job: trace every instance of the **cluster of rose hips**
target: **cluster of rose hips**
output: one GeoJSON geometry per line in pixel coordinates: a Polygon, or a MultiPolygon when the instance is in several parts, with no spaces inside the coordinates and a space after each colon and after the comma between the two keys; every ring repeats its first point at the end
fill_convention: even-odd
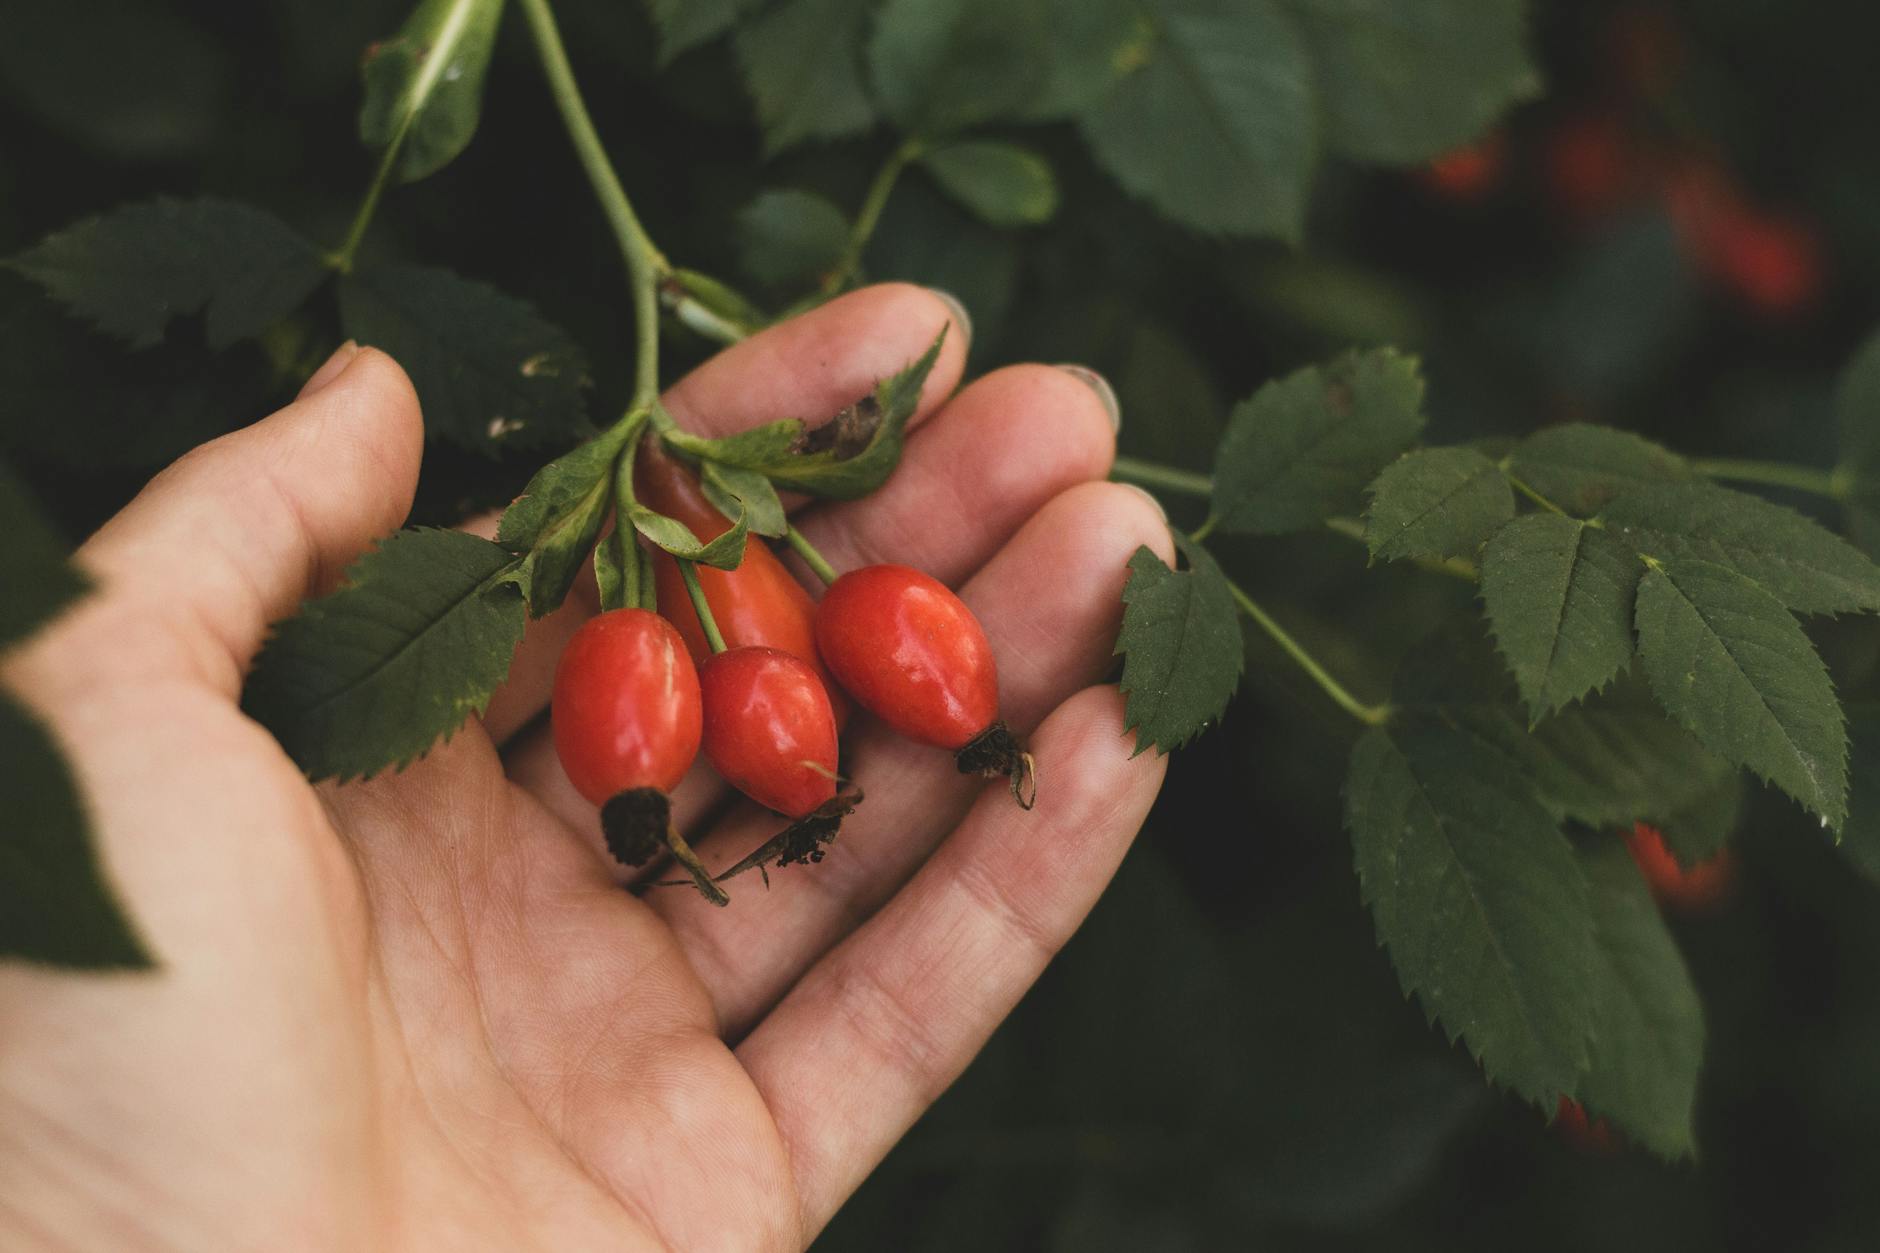
{"type": "MultiPolygon", "coordinates": [[[[600,810],[609,849],[624,864],[639,866],[669,848],[708,900],[727,903],[718,882],[764,863],[820,862],[825,844],[862,797],[838,773],[838,740],[853,701],[903,736],[955,752],[961,772],[1010,776],[1014,794],[1027,809],[1033,800],[1032,761],[999,719],[997,671],[986,634],[967,606],[939,581],[906,566],[872,565],[843,574],[815,601],[766,544],[752,536],[735,570],[694,567],[663,552],[653,552],[658,613],[635,607],[610,610],[587,621],[570,640],[557,665],[551,709],[555,745],[570,782],[600,810]],[[720,776],[746,795],[792,823],[746,859],[713,878],[671,826],[668,797],[701,752],[720,776]]],[[[634,490],[640,502],[687,525],[704,542],[723,534],[733,525],[707,498],[692,470],[648,437],[634,461],[634,490]]]]}

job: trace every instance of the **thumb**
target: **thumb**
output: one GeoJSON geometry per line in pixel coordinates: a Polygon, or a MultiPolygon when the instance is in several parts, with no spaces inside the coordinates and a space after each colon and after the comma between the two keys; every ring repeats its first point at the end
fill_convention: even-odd
{"type": "Polygon", "coordinates": [[[98,575],[108,599],[135,601],[139,611],[180,633],[186,655],[210,681],[234,694],[270,623],[291,613],[304,596],[329,588],[373,538],[395,529],[409,512],[424,442],[418,400],[404,371],[387,355],[348,342],[310,378],[296,401],[263,420],[197,448],[160,473],[80,550],[80,560],[98,575]]]}

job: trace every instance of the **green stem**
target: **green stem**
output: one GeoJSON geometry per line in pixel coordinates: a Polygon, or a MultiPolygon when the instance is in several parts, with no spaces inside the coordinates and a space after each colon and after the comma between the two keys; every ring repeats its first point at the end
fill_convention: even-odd
{"type": "Polygon", "coordinates": [[[812,571],[826,586],[834,583],[839,576],[833,567],[797,528],[790,526],[786,532],[786,541],[812,571]]]}
{"type": "Polygon", "coordinates": [[[821,284],[821,293],[826,296],[837,294],[859,273],[862,255],[876,228],[895,184],[903,170],[920,155],[923,145],[918,139],[909,138],[892,152],[875,177],[865,195],[840,258],[821,284]]]}
{"type": "Polygon", "coordinates": [[[1359,721],[1369,726],[1382,725],[1392,715],[1389,705],[1368,705],[1358,700],[1341,684],[1289,633],[1238,585],[1229,580],[1228,587],[1240,609],[1267,633],[1296,664],[1342,709],[1359,721]]]}
{"type": "Polygon", "coordinates": [[[1829,471],[1795,464],[1748,459],[1713,458],[1692,460],[1692,469],[1707,477],[1790,489],[1822,496],[1837,501],[1848,500],[1853,485],[1852,476],[1839,471],[1829,471]]]}
{"type": "Polygon", "coordinates": [[[630,408],[650,407],[658,395],[658,285],[670,266],[643,229],[597,134],[574,76],[547,0],[518,0],[533,34],[548,84],[570,138],[614,234],[630,275],[637,341],[636,384],[630,408]]]}
{"type": "Polygon", "coordinates": [[[342,274],[350,273],[356,253],[373,218],[385,188],[389,184],[394,167],[402,146],[404,135],[402,131],[386,146],[378,166],[341,245],[327,257],[327,265],[342,274]]]}
{"type": "Polygon", "coordinates": [[[1563,509],[1518,477],[1507,472],[1504,465],[1503,471],[1510,485],[1518,492],[1543,509],[1564,517],[1571,516],[1563,509]]]}
{"type": "Polygon", "coordinates": [[[1119,455],[1112,461],[1111,478],[1202,499],[1210,499],[1212,494],[1212,481],[1208,476],[1133,457],[1119,455]]]}
{"type": "MultiPolygon", "coordinates": [[[[1410,559],[1412,564],[1424,570],[1470,581],[1479,579],[1479,571],[1473,563],[1461,557],[1449,558],[1415,557],[1410,559]]],[[[1339,516],[1326,519],[1325,527],[1333,533],[1360,543],[1367,543],[1363,522],[1355,518],[1339,516]]]]}
{"type": "Polygon", "coordinates": [[[635,499],[633,489],[634,467],[640,438],[637,429],[629,439],[616,461],[615,472],[615,527],[611,541],[615,546],[621,577],[620,605],[603,604],[602,609],[630,607],[649,608],[645,603],[652,589],[647,585],[645,565],[641,558],[637,533],[628,518],[629,509],[635,499]]]}
{"type": "Polygon", "coordinates": [[[676,558],[677,562],[690,599],[713,654],[726,652],[727,645],[716,623],[699,581],[695,562],[682,558],[676,558]]]}

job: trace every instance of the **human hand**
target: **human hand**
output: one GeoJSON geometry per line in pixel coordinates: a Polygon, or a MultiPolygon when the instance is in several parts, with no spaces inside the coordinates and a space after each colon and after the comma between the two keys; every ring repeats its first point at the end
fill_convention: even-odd
{"type": "MultiPolygon", "coordinates": [[[[1142,543],[1171,558],[1167,527],[1144,494],[1106,482],[1113,427],[1095,391],[1064,371],[1032,365],[997,371],[952,396],[965,350],[956,333],[932,373],[899,471],[871,498],[803,508],[796,521],[840,570],[883,559],[919,566],[959,589],[985,625],[1001,666],[1002,710],[1036,755],[1043,791],[1034,812],[1019,811],[1003,786],[959,777],[947,752],[912,745],[857,717],[843,759],[868,796],[822,864],[745,884],[725,911],[681,890],[630,895],[600,848],[595,813],[567,785],[540,720],[559,647],[595,606],[592,584],[531,629],[489,711],[409,769],[362,783],[314,788],[235,702],[268,625],[320,590],[408,511],[423,443],[417,402],[399,367],[371,349],[337,355],[286,410],[191,453],[159,476],[80,551],[100,587],[0,671],[57,733],[89,799],[104,865],[160,966],[143,974],[80,974],[14,965],[0,968],[0,1246],[10,1249],[801,1248],[970,1059],[1094,903],[1144,817],[1164,773],[1158,755],[1133,757],[1109,671],[1127,559],[1142,543]]],[[[948,314],[930,292],[891,285],[856,292],[727,350],[675,386],[666,403],[681,423],[708,432],[836,409],[920,353],[948,314]]],[[[729,865],[774,829],[776,818],[737,804],[702,770],[675,797],[675,816],[710,866],[729,865]]]]}

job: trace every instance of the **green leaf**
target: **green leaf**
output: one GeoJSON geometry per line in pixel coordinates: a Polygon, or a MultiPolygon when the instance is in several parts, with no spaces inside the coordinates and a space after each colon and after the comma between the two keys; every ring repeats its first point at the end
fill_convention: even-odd
{"type": "Polygon", "coordinates": [[[584,356],[564,332],[542,319],[531,307],[490,287],[435,267],[398,266],[353,272],[340,282],[340,318],[348,336],[393,355],[411,376],[430,432],[481,452],[572,440],[588,428],[583,390],[587,383],[584,356]]]}
{"type": "Polygon", "coordinates": [[[1417,439],[1424,422],[1421,410],[1423,387],[1415,359],[1381,349],[1343,355],[1324,365],[1305,368],[1265,386],[1234,408],[1216,457],[1211,512],[1224,532],[1271,534],[1316,529],[1329,517],[1355,510],[1363,487],[1388,463],[1417,439]]]}
{"type": "Polygon", "coordinates": [[[1638,590],[1636,614],[1640,655],[1654,694],[1669,713],[1714,752],[1757,773],[1838,829],[1846,815],[1846,741],[1842,714],[1830,678],[1806,633],[1778,600],[1742,574],[1711,562],[1688,557],[1671,559],[1646,572],[1638,590]]]}
{"type": "Polygon", "coordinates": [[[1838,842],[1841,852],[1867,877],[1880,882],[1880,704],[1852,705],[1848,711],[1850,790],[1849,812],[1838,842]]]}
{"type": "Polygon", "coordinates": [[[214,199],[180,200],[164,197],[82,220],[51,235],[3,264],[39,284],[74,314],[141,349],[160,343],[172,319],[206,310],[206,340],[215,350],[259,334],[297,308],[327,275],[324,260],[316,247],[274,216],[240,203],[214,199]]]}
{"type": "Polygon", "coordinates": [[[1449,557],[1470,555],[1515,514],[1512,488],[1498,466],[1478,451],[1465,447],[1440,447],[1409,452],[1385,469],[1369,487],[1370,501],[1365,513],[1365,538],[1373,558],[1389,560],[1413,557],[1449,557]]]}
{"type": "Polygon", "coordinates": [[[763,192],[738,214],[736,229],[742,270],[761,283],[779,287],[804,279],[821,277],[837,264],[846,247],[850,224],[843,212],[826,198],[806,191],[788,189],[763,192]]]}
{"type": "Polygon", "coordinates": [[[1686,1158],[1695,1152],[1693,1114],[1705,1036],[1702,1006],[1688,969],[1623,841],[1609,837],[1592,842],[1579,855],[1590,891],[1598,957],[1589,1064],[1574,1093],[1592,1113],[1608,1117],[1633,1140],[1667,1159],[1686,1158]]]}
{"type": "Polygon", "coordinates": [[[1044,223],[1055,214],[1058,204],[1057,184],[1049,163],[1034,152],[1014,145],[989,141],[965,141],[922,152],[921,163],[947,193],[981,219],[998,227],[1017,227],[1044,223]]]}
{"type": "MultiPolygon", "coordinates": [[[[1644,817],[1653,822],[1678,860],[1687,867],[1706,861],[1722,850],[1739,825],[1744,793],[1743,781],[1739,771],[1730,769],[1709,786],[1696,791],[1686,800],[1666,806],[1655,812],[1640,811],[1644,817]]],[[[1849,826],[1854,821],[1850,809],[1849,826]]],[[[1850,783],[1850,794],[1856,789],[1850,783]]]]}
{"type": "Polygon", "coordinates": [[[874,0],[785,0],[768,8],[758,19],[740,25],[733,40],[747,86],[755,103],[767,153],[772,154],[809,139],[829,139],[865,131],[874,123],[874,112],[864,84],[862,66],[864,31],[874,0]]]}
{"type": "Polygon", "coordinates": [[[1589,518],[1619,494],[1636,488],[1689,479],[1693,475],[1683,457],[1629,432],[1588,424],[1574,423],[1543,429],[1519,443],[1511,456],[1511,472],[1540,494],[1569,513],[1589,518]]]}
{"type": "Polygon", "coordinates": [[[1043,7],[1010,0],[887,0],[878,14],[868,52],[875,92],[886,114],[908,135],[943,136],[1017,114],[1038,94],[1048,72],[1046,49],[1049,37],[1043,7]]]}
{"type": "Polygon", "coordinates": [[[25,487],[4,463],[0,463],[0,535],[6,538],[0,548],[0,632],[0,650],[21,641],[51,620],[89,588],[89,580],[67,560],[67,547],[41,517],[25,487]]]}
{"type": "Polygon", "coordinates": [[[506,675],[527,616],[515,581],[520,561],[501,545],[457,531],[422,529],[398,532],[354,563],[341,589],[304,605],[298,615],[279,624],[258,658],[243,694],[242,709],[272,732],[295,762],[313,779],[366,777],[386,767],[407,765],[481,709],[506,675]]]}
{"type": "Polygon", "coordinates": [[[1027,119],[1041,121],[1073,117],[1095,106],[1113,85],[1137,68],[1152,50],[1158,33],[1146,7],[1137,0],[1033,0],[1044,12],[1050,35],[1045,47],[1048,64],[1041,89],[1026,110],[1027,119]]]}
{"type": "Polygon", "coordinates": [[[742,562],[748,534],[748,522],[742,510],[733,517],[733,526],[710,541],[703,543],[685,523],[634,502],[627,510],[629,520],[638,532],[657,546],[675,557],[726,570],[736,569],[742,562]]]}
{"type": "Polygon", "coordinates": [[[920,394],[947,334],[944,328],[921,358],[876,385],[872,393],[813,429],[800,419],[781,420],[721,439],[710,439],[686,433],[664,417],[658,430],[667,443],[693,459],[713,461],[762,474],[777,487],[831,498],[852,499],[874,491],[898,465],[907,423],[918,405],[920,394]]]}
{"type": "Polygon", "coordinates": [[[522,495],[504,511],[496,541],[516,555],[526,554],[521,583],[533,617],[541,617],[562,605],[608,517],[613,504],[615,465],[631,427],[620,423],[601,437],[575,449],[536,471],[522,495]]]}
{"type": "Polygon", "coordinates": [[[1358,160],[1403,164],[1425,160],[1477,137],[1512,104],[1539,94],[1541,82],[1526,50],[1527,0],[1288,0],[1313,55],[1319,106],[1329,146],[1358,160]]]}
{"type": "Polygon", "coordinates": [[[471,142],[478,124],[484,83],[504,0],[421,0],[397,34],[369,49],[363,68],[365,94],[358,122],[361,141],[374,151],[400,144],[395,173],[400,182],[422,179],[450,162],[471,142]]]}
{"type": "Polygon", "coordinates": [[[1847,542],[1801,514],[1758,497],[1704,482],[1663,485],[1626,493],[1616,498],[1601,516],[1611,535],[1640,553],[1660,559],[1693,558],[1731,568],[1761,586],[1788,607],[1803,614],[1880,610],[1880,567],[1847,542]]]}
{"type": "Polygon", "coordinates": [[[753,7],[757,0],[648,0],[648,6],[659,34],[659,63],[667,65],[684,52],[724,34],[745,12],[753,7]]]}
{"type": "Polygon", "coordinates": [[[728,519],[744,514],[750,532],[779,539],[787,533],[789,526],[785,510],[773,484],[761,474],[754,471],[707,460],[699,464],[701,487],[709,501],[728,519]]]}
{"type": "Polygon", "coordinates": [[[1532,513],[1509,522],[1488,541],[1481,559],[1481,593],[1499,645],[1512,667],[1533,721],[1605,685],[1629,663],[1633,652],[1632,627],[1633,597],[1643,568],[1636,556],[1597,528],[1553,513],[1532,513]]]}
{"type": "Polygon", "coordinates": [[[1078,115],[1079,126],[1097,161],[1127,189],[1179,223],[1206,232],[1274,236],[1294,242],[1300,235],[1315,153],[1315,102],[1310,54],[1295,21],[1273,0],[1165,0],[1139,8],[1147,36],[1128,44],[1129,70],[1098,102],[1078,115]]]}
{"type": "Polygon", "coordinates": [[[1572,849],[1547,812],[1470,739],[1434,726],[1391,732],[1376,727],[1362,736],[1353,754],[1346,786],[1346,823],[1353,841],[1361,889],[1406,994],[1416,993],[1430,1019],[1441,1021],[1451,1040],[1461,1037],[1492,1079],[1544,1108],[1574,1086],[1588,1059],[1588,1033],[1597,975],[1593,920],[1585,878],[1572,849]]]}
{"type": "Polygon", "coordinates": [[[1136,730],[1138,755],[1153,745],[1163,754],[1182,745],[1220,717],[1238,685],[1245,658],[1236,605],[1226,580],[1207,551],[1177,535],[1176,540],[1190,567],[1178,574],[1146,546],[1139,547],[1129,562],[1130,573],[1123,592],[1126,609],[1114,653],[1125,657],[1119,689],[1126,697],[1126,729],[1136,730]]]}
{"type": "Polygon", "coordinates": [[[122,910],[96,854],[84,803],[62,753],[46,727],[22,705],[0,690],[0,800],[7,812],[7,835],[0,843],[0,956],[76,968],[146,968],[152,959],[122,910]]]}

